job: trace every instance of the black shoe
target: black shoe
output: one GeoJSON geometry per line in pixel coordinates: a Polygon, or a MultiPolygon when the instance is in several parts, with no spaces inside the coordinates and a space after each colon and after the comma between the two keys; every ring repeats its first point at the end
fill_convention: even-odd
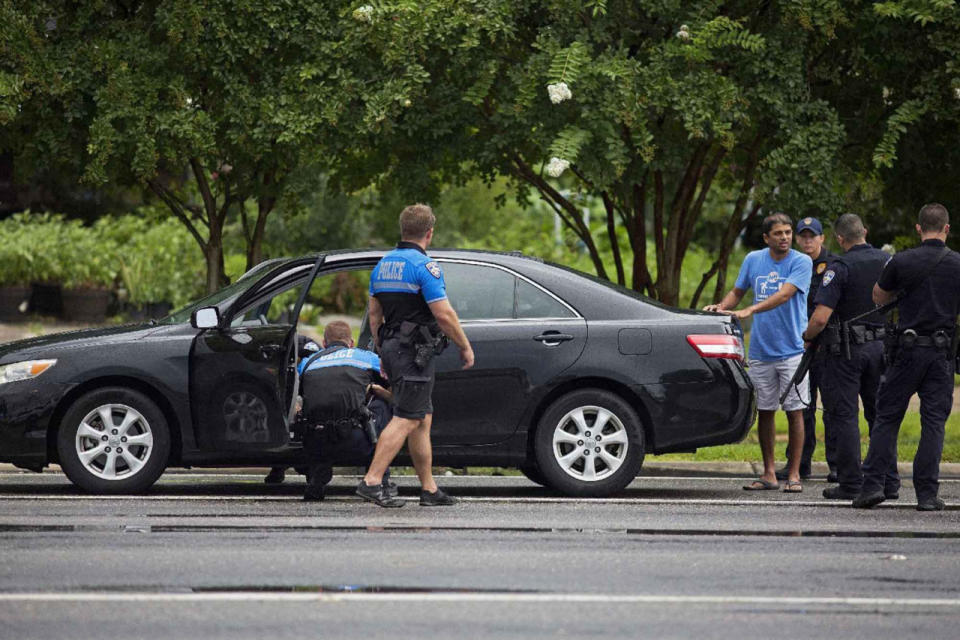
{"type": "Polygon", "coordinates": [[[837,475],[835,471],[830,471],[827,476],[826,478],[826,482],[829,483],[837,483],[838,479],[837,475]]]}
{"type": "Polygon", "coordinates": [[[886,498],[882,491],[877,491],[867,494],[861,493],[853,500],[852,505],[853,508],[862,509],[871,509],[883,502],[886,498]]]}
{"type": "Polygon", "coordinates": [[[280,484],[284,482],[285,478],[285,469],[282,467],[273,467],[264,479],[265,484],[280,484]]]}
{"type": "Polygon", "coordinates": [[[396,484],[387,480],[384,480],[381,485],[383,492],[384,496],[388,498],[397,498],[399,494],[399,490],[396,484]]]}
{"type": "Polygon", "coordinates": [[[899,492],[895,490],[893,491],[888,492],[886,491],[884,492],[885,500],[898,500],[899,498],[899,492]]]}
{"type": "MultiPolygon", "coordinates": [[[[789,476],[789,472],[787,467],[784,467],[775,471],[775,475],[778,480],[787,480],[789,476]]],[[[800,480],[806,480],[811,477],[811,473],[810,469],[801,469],[799,473],[800,480]]]]}
{"type": "Polygon", "coordinates": [[[916,509],[918,511],[941,511],[945,509],[945,502],[941,499],[937,497],[934,497],[918,501],[916,509]]]}
{"type": "Polygon", "coordinates": [[[316,502],[324,500],[325,496],[325,486],[313,486],[308,484],[304,493],[303,500],[310,502],[316,502]]]}
{"type": "Polygon", "coordinates": [[[405,502],[395,497],[389,497],[384,494],[382,485],[368,486],[362,478],[356,489],[355,493],[362,498],[367,501],[373,502],[379,506],[389,508],[396,508],[403,507],[405,502]]]}
{"type": "Polygon", "coordinates": [[[834,500],[854,500],[859,496],[859,492],[845,490],[841,487],[831,487],[823,490],[822,494],[824,498],[834,500]]]}
{"type": "Polygon", "coordinates": [[[422,490],[420,496],[420,506],[449,506],[457,503],[457,499],[445,493],[442,489],[438,488],[437,491],[432,493],[422,490]]]}

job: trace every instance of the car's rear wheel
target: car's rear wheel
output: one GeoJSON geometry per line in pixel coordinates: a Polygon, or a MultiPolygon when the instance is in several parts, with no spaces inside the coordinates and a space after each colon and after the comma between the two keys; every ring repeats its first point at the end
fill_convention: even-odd
{"type": "Polygon", "coordinates": [[[95,493],[135,493],[147,489],[160,477],[166,466],[170,450],[170,437],[168,425],[162,413],[153,401],[140,392],[122,387],[107,387],[90,392],[80,398],[69,408],[60,424],[57,442],[60,464],[69,479],[84,490],[95,493]]]}
{"type": "Polygon", "coordinates": [[[565,395],[552,404],[539,421],[535,442],[535,450],[537,465],[548,485],[567,495],[589,497],[606,496],[621,490],[635,478],[641,467],[644,455],[644,439],[642,425],[634,409],[619,396],[601,389],[583,389],[565,395]]]}

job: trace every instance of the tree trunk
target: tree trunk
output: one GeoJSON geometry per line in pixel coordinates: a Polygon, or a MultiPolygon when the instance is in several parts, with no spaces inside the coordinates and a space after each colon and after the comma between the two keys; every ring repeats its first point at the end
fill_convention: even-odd
{"type": "Polygon", "coordinates": [[[246,269],[248,270],[263,261],[263,256],[262,245],[265,232],[265,226],[267,218],[272,211],[275,204],[275,198],[260,198],[258,201],[258,214],[256,222],[248,240],[246,269]]]}

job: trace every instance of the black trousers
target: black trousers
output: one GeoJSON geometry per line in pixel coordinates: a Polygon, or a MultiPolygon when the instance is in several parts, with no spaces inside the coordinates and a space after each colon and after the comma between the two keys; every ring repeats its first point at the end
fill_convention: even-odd
{"type": "Polygon", "coordinates": [[[892,364],[885,370],[879,393],[877,420],[871,436],[869,450],[863,466],[863,494],[872,493],[883,489],[884,473],[897,459],[897,441],[900,426],[912,394],[917,393],[920,399],[921,436],[913,467],[913,480],[918,501],[937,497],[939,485],[938,477],[944,437],[944,425],[952,409],[953,393],[953,361],[946,350],[929,347],[900,348],[892,364]]]}
{"type": "MultiPolygon", "coordinates": [[[[860,345],[851,345],[850,351],[851,357],[848,361],[844,354],[828,354],[824,362],[823,383],[821,390],[824,399],[825,429],[836,442],[835,458],[839,487],[848,492],[859,492],[863,483],[861,468],[861,444],[859,426],[860,401],[862,400],[864,415],[872,434],[876,416],[877,396],[883,369],[883,346],[881,341],[873,341],[860,345]]],[[[899,490],[900,483],[895,460],[884,468],[883,483],[884,490],[889,493],[899,490]]]]}
{"type": "MultiPolygon", "coordinates": [[[[336,440],[326,439],[305,442],[305,448],[309,458],[308,484],[314,487],[323,487],[332,480],[334,466],[368,466],[371,461],[375,448],[363,430],[353,428],[347,436],[336,440]]],[[[374,398],[368,406],[375,418],[375,428],[378,434],[383,430],[392,417],[392,412],[388,403],[379,398],[374,398]]],[[[389,468],[384,475],[385,481],[389,476],[389,468]]]]}

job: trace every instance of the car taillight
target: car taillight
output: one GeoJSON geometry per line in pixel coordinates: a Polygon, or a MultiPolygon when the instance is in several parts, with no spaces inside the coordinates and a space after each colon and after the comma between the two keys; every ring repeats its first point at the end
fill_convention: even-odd
{"type": "Polygon", "coordinates": [[[740,339],[736,336],[721,334],[696,334],[687,336],[687,341],[697,352],[701,357],[710,358],[720,358],[733,359],[742,361],[744,357],[743,345],[740,339]]]}

